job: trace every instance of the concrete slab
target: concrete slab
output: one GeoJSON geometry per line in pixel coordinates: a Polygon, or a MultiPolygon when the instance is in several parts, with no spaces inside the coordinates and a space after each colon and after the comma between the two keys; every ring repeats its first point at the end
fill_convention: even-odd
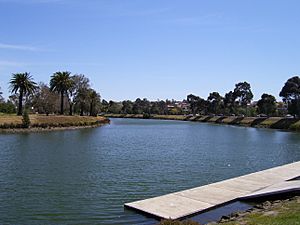
{"type": "Polygon", "coordinates": [[[240,198],[243,199],[256,198],[261,197],[265,197],[270,195],[279,194],[295,191],[300,191],[300,180],[297,180],[293,181],[288,181],[276,184],[270,186],[260,190],[244,196],[240,198]]]}
{"type": "Polygon", "coordinates": [[[240,192],[242,196],[242,194],[247,194],[257,190],[261,188],[261,185],[254,181],[243,179],[229,179],[231,180],[227,180],[213,184],[211,185],[214,187],[220,188],[233,191],[240,192]]]}
{"type": "Polygon", "coordinates": [[[214,205],[196,200],[173,194],[169,194],[163,196],[140,201],[132,203],[125,204],[125,206],[129,208],[133,208],[141,211],[161,218],[170,219],[176,219],[205,210],[212,207],[214,205]]]}
{"type": "Polygon", "coordinates": [[[233,191],[220,188],[216,188],[211,186],[202,186],[204,187],[197,188],[176,193],[176,195],[188,198],[207,203],[212,205],[216,205],[223,204],[237,198],[241,196],[241,194],[242,193],[233,191]]]}

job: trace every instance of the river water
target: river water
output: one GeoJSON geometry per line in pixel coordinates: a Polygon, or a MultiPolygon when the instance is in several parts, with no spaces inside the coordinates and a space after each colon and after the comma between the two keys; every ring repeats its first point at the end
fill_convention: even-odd
{"type": "Polygon", "coordinates": [[[143,199],[198,186],[300,160],[300,134],[273,130],[218,125],[179,121],[141,120],[135,119],[111,119],[111,124],[99,128],[24,134],[0,134],[0,224],[156,224],[155,220],[123,208],[124,203],[143,199]]]}

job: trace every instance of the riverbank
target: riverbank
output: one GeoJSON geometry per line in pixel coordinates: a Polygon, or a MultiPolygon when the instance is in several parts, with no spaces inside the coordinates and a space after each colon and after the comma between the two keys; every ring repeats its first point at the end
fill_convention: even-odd
{"type": "Polygon", "coordinates": [[[29,115],[30,120],[31,124],[29,128],[22,128],[22,116],[10,115],[0,115],[0,133],[18,133],[50,131],[59,130],[63,130],[78,129],[96,127],[106,124],[110,122],[106,117],[100,117],[78,116],[51,115],[48,116],[44,115],[29,115]]]}
{"type": "Polygon", "coordinates": [[[225,116],[199,116],[177,115],[149,115],[151,116],[146,118],[141,114],[105,114],[106,117],[117,118],[125,118],[148,119],[172,120],[192,121],[195,122],[215,123],[220,124],[235,125],[239,126],[252,127],[264,128],[277,129],[295,131],[300,131],[300,120],[295,118],[273,117],[247,117],[225,116]]]}
{"type": "MultiPolygon", "coordinates": [[[[299,224],[300,218],[300,196],[297,196],[283,200],[266,201],[253,207],[253,208],[246,211],[241,212],[237,212],[227,216],[223,216],[220,221],[207,224],[208,225],[222,224],[223,225],[235,225],[239,224],[250,225],[286,225],[294,225],[299,224]]],[[[161,225],[201,225],[197,222],[191,221],[185,221],[181,222],[179,221],[175,221],[165,220],[158,224],[161,225]]]]}
{"type": "MultiPolygon", "coordinates": [[[[227,216],[223,216],[218,222],[213,222],[206,224],[209,225],[221,224],[224,225],[236,225],[240,224],[259,225],[294,225],[299,224],[300,218],[300,196],[297,196],[283,200],[266,201],[262,203],[257,205],[250,209],[246,211],[233,213],[227,216]]],[[[158,225],[200,225],[200,223],[193,221],[178,221],[166,220],[159,223],[158,225]]]]}

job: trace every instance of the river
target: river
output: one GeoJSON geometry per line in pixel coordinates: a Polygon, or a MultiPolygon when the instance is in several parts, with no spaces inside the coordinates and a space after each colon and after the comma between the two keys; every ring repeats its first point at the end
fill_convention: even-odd
{"type": "Polygon", "coordinates": [[[296,133],[271,130],[179,121],[146,120],[132,119],[111,119],[111,124],[97,128],[22,134],[0,134],[0,224],[154,224],[155,220],[123,208],[124,202],[130,202],[211,183],[222,180],[300,160],[300,134],[296,133]]]}

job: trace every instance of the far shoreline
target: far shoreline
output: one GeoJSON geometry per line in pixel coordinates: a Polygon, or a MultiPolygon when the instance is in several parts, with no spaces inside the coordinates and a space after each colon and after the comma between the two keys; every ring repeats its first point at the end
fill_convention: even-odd
{"type": "Polygon", "coordinates": [[[189,121],[192,122],[210,123],[224,125],[229,125],[246,127],[263,128],[280,130],[285,131],[293,131],[300,132],[300,119],[293,118],[277,117],[249,117],[227,116],[218,116],[200,115],[196,116],[184,115],[158,115],[154,114],[146,117],[142,114],[104,114],[105,117],[110,118],[119,118],[142,119],[167,120],[189,121]]]}

